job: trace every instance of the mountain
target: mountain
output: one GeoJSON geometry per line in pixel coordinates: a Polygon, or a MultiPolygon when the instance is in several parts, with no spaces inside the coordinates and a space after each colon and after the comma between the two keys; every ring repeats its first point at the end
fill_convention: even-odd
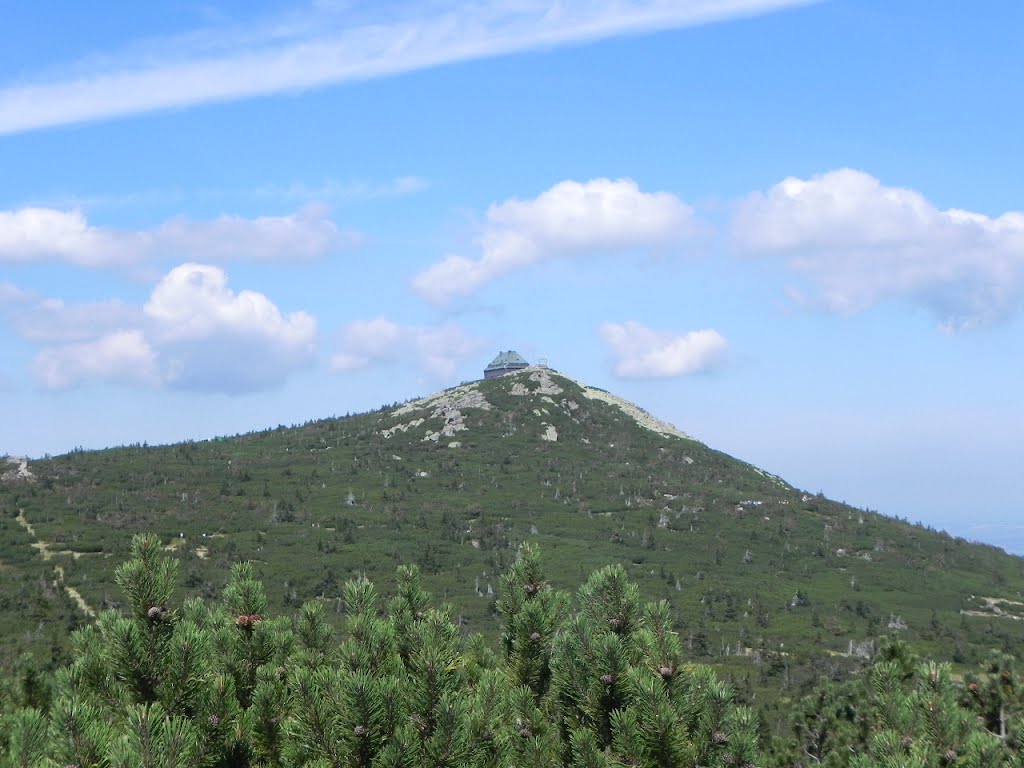
{"type": "Polygon", "coordinates": [[[250,559],[267,589],[273,611],[288,610],[315,596],[338,608],[341,583],[363,573],[387,592],[397,565],[416,563],[434,594],[456,606],[465,628],[496,636],[495,590],[520,541],[539,543],[553,586],[575,590],[592,570],[612,562],[624,565],[647,599],[669,599],[678,630],[692,656],[717,665],[753,690],[778,678],[784,686],[856,663],[884,634],[897,633],[922,653],[971,664],[993,647],[1019,653],[1024,633],[1024,560],[995,549],[809,494],[756,467],[714,450],[624,400],[547,368],[533,367],[369,413],[200,442],[76,452],[33,462],[9,458],[0,485],[0,650],[8,659],[26,647],[65,658],[68,632],[120,598],[112,570],[128,556],[133,532],[154,531],[182,562],[183,590],[212,597],[223,586],[231,563],[250,559]]]}

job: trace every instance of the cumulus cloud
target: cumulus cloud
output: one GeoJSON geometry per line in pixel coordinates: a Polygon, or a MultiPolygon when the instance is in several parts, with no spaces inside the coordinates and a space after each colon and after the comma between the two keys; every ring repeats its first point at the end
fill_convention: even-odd
{"type": "Polygon", "coordinates": [[[695,227],[692,209],[668,192],[643,193],[631,179],[612,180],[600,178],[583,183],[570,180],[560,182],[534,199],[526,200],[513,199],[490,207],[478,244],[481,254],[475,259],[451,254],[414,277],[414,287],[422,297],[436,304],[444,304],[457,297],[469,295],[485,284],[511,271],[550,258],[661,246],[693,234],[695,227]]]}
{"type": "Polygon", "coordinates": [[[29,83],[0,86],[0,135],[54,126],[356,81],[537,48],[711,22],[805,4],[810,0],[598,0],[564,4],[550,0],[488,0],[470,4],[447,1],[390,5],[380,18],[368,18],[366,9],[351,10],[349,3],[314,3],[312,9],[288,17],[257,20],[244,27],[216,27],[166,40],[146,40],[127,51],[95,57],[100,64],[79,63],[65,76],[48,76],[29,83]]]}
{"type": "Polygon", "coordinates": [[[615,374],[624,378],[667,378],[707,372],[720,366],[724,361],[728,348],[727,340],[713,329],[698,330],[680,334],[654,330],[634,321],[620,323],[604,322],[599,328],[599,334],[612,353],[615,374]]]}
{"type": "Polygon", "coordinates": [[[37,338],[77,340],[47,347],[36,356],[33,367],[34,379],[41,388],[57,390],[97,381],[235,394],[279,387],[291,372],[311,364],[316,354],[316,321],[305,312],[282,313],[264,294],[246,290],[236,293],[228,287],[226,274],[218,267],[191,263],[178,266],[163,277],[144,306],[137,308],[114,302],[69,306],[50,301],[43,311],[48,319],[47,332],[36,331],[37,338]],[[68,330],[76,322],[81,330],[77,337],[68,330]]]}
{"type": "Polygon", "coordinates": [[[792,269],[809,277],[817,291],[808,301],[832,311],[852,314],[882,300],[904,299],[929,309],[947,331],[979,326],[1004,318],[1019,306],[1024,286],[1024,212],[1007,212],[995,218],[959,209],[940,210],[915,190],[885,186],[876,178],[857,170],[841,169],[807,179],[787,178],[767,191],[753,194],[739,203],[732,225],[733,237],[740,247],[753,254],[775,254],[784,257],[792,269]]]}
{"type": "Polygon", "coordinates": [[[94,340],[45,349],[38,354],[33,363],[33,375],[38,385],[45,389],[58,390],[71,388],[86,380],[136,384],[155,385],[159,383],[156,354],[140,330],[126,330],[114,332],[94,340]]]}
{"type": "Polygon", "coordinates": [[[285,261],[311,259],[339,249],[351,247],[360,241],[357,234],[340,230],[329,218],[329,212],[324,206],[310,205],[290,215],[247,218],[225,215],[209,221],[196,221],[181,217],[169,220],[154,228],[130,230],[98,226],[90,223],[82,211],[32,207],[0,212],[0,263],[23,263],[54,260],[85,267],[110,267],[134,265],[149,260],[174,259],[285,261]]]}
{"type": "Polygon", "coordinates": [[[403,360],[410,362],[420,371],[437,378],[451,378],[456,372],[459,364],[468,357],[477,354],[482,347],[482,340],[469,335],[460,327],[451,323],[435,326],[404,325],[379,317],[374,319],[353,321],[342,329],[340,351],[331,358],[331,368],[338,372],[349,372],[377,365],[394,363],[403,360]]]}
{"type": "Polygon", "coordinates": [[[315,355],[316,321],[306,312],[293,312],[285,315],[262,293],[246,290],[236,294],[227,287],[227,275],[217,267],[187,263],[174,269],[157,285],[143,310],[150,323],[152,337],[160,349],[162,377],[168,385],[186,389],[243,391],[269,388],[283,384],[288,373],[311,362],[315,355]]]}

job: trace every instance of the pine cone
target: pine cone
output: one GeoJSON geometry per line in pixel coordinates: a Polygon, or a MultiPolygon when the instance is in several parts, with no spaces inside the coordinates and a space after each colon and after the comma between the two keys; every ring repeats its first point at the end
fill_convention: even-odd
{"type": "Polygon", "coordinates": [[[957,759],[958,754],[955,750],[951,749],[947,749],[944,754],[944,757],[947,763],[951,763],[957,759]]]}
{"type": "Polygon", "coordinates": [[[160,621],[168,614],[168,609],[163,606],[151,606],[147,612],[147,616],[150,621],[155,623],[160,621]]]}
{"type": "Polygon", "coordinates": [[[613,631],[617,631],[621,627],[623,623],[621,619],[617,617],[612,617],[614,618],[609,619],[609,625],[613,631]]]}
{"type": "Polygon", "coordinates": [[[727,735],[722,731],[719,730],[712,733],[712,742],[719,745],[727,743],[728,739],[727,735]]]}
{"type": "Polygon", "coordinates": [[[236,621],[236,625],[243,629],[250,630],[258,623],[263,620],[260,614],[253,614],[243,615],[245,614],[237,616],[236,621]]]}
{"type": "Polygon", "coordinates": [[[614,675],[609,673],[601,676],[600,680],[604,685],[609,686],[614,683],[614,675]]]}
{"type": "Polygon", "coordinates": [[[540,633],[535,631],[536,632],[531,633],[530,638],[531,641],[536,642],[540,641],[541,637],[540,633]]]}
{"type": "Polygon", "coordinates": [[[361,724],[355,726],[353,731],[356,736],[361,737],[366,735],[367,731],[367,727],[361,724]]]}
{"type": "Polygon", "coordinates": [[[674,666],[671,664],[663,666],[659,667],[659,673],[662,678],[666,680],[671,679],[674,673],[674,666]]]}

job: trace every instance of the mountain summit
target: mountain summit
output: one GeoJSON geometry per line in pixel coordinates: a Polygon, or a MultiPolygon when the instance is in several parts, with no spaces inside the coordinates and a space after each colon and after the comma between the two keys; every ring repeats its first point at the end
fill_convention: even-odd
{"type": "Polygon", "coordinates": [[[362,574],[389,590],[397,564],[418,564],[431,591],[456,605],[467,628],[492,633],[498,580],[523,540],[540,545],[554,585],[572,589],[597,567],[620,562],[648,599],[667,599],[690,654],[748,673],[845,663],[869,651],[877,637],[896,632],[934,655],[974,661],[990,646],[1014,646],[1024,635],[1024,561],[996,550],[807,493],[756,467],[712,449],[631,403],[539,365],[372,412],[208,441],[156,447],[131,446],[22,463],[0,483],[0,566],[5,574],[0,601],[5,648],[66,642],[66,629],[91,620],[92,613],[117,599],[112,569],[128,555],[132,533],[154,530],[181,561],[186,589],[199,596],[216,594],[232,562],[250,560],[267,587],[272,608],[281,611],[316,597],[337,608],[343,581],[362,574]]]}

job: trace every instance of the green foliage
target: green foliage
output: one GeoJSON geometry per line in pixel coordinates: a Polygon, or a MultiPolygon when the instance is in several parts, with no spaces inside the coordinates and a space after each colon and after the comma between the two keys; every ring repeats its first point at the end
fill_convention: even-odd
{"type": "Polygon", "coordinates": [[[1024,763],[1021,743],[1007,733],[1021,730],[1021,711],[1010,704],[1022,682],[1013,669],[1013,658],[995,653],[987,666],[985,679],[970,674],[965,682],[956,679],[949,664],[916,659],[902,642],[885,642],[870,667],[855,679],[841,685],[824,684],[802,700],[793,715],[793,738],[775,749],[774,762],[780,767],[847,766],[854,768],[944,768],[951,765],[960,768],[1017,768],[1024,763]]]}
{"type": "Polygon", "coordinates": [[[640,605],[636,586],[616,567],[599,570],[581,588],[575,606],[569,596],[549,589],[536,548],[525,546],[501,582],[510,591],[498,600],[506,617],[504,656],[491,652],[478,636],[466,636],[448,608],[436,606],[414,566],[400,570],[397,593],[382,612],[373,584],[360,578],[344,584],[346,631],[337,643],[320,603],[305,603],[294,619],[267,616],[264,592],[248,565],[236,565],[218,603],[173,602],[175,568],[154,535],[135,537],[132,559],[116,570],[126,598],[121,611],[108,610],[75,636],[75,660],[55,674],[45,707],[35,705],[24,671],[7,684],[13,695],[0,712],[0,766],[99,768],[283,768],[472,767],[632,765],[655,768],[697,763],[712,768],[755,764],[758,752],[757,722],[748,710],[733,705],[732,691],[707,668],[682,666],[665,604],[640,605]],[[542,636],[522,649],[521,637],[527,630],[542,636]]]}
{"type": "Polygon", "coordinates": [[[758,718],[709,667],[688,663],[667,601],[646,603],[622,566],[601,567],[586,580],[574,598],[551,587],[536,546],[524,545],[502,578],[496,606],[503,616],[501,654],[493,653],[479,635],[466,635],[449,607],[436,605],[415,566],[400,569],[395,597],[383,602],[371,582],[361,577],[343,583],[344,631],[337,637],[319,600],[302,604],[294,618],[269,616],[264,590],[249,564],[235,565],[218,602],[174,599],[176,569],[155,535],[135,537],[132,559],[116,570],[125,592],[121,610],[103,611],[94,624],[75,633],[73,661],[49,677],[24,657],[3,680],[0,708],[0,767],[159,768],[508,768],[521,765],[583,768],[700,766],[704,768],[810,768],[1024,768],[1024,686],[1013,657],[998,651],[961,679],[948,663],[919,659],[899,638],[880,641],[870,665],[846,683],[824,682],[797,703],[791,713],[791,736],[776,738],[766,756],[758,718]]]}
{"type": "MultiPolygon", "coordinates": [[[[235,615],[289,615],[309,600],[324,602],[326,623],[341,629],[342,584],[363,575],[394,595],[398,566],[418,564],[421,587],[457,604],[463,625],[492,638],[514,604],[495,610],[495,593],[512,594],[497,583],[523,541],[537,543],[547,552],[547,586],[557,593],[575,588],[591,571],[608,564],[620,565],[645,601],[671,600],[687,651],[733,675],[749,675],[759,696],[789,694],[817,673],[818,653],[832,651],[831,665],[856,668],[858,656],[839,655],[886,633],[891,623],[926,653],[963,664],[981,663],[990,647],[1014,653],[1024,638],[1024,622],[1016,620],[1024,579],[1021,559],[794,489],[777,478],[689,439],[650,432],[617,406],[588,395],[577,383],[551,372],[547,391],[525,372],[456,389],[440,400],[205,442],[75,453],[30,463],[37,482],[0,483],[0,652],[9,663],[28,647],[51,669],[67,662],[69,634],[90,621],[70,589],[93,611],[112,606],[121,591],[113,566],[132,555],[131,533],[142,527],[160,534],[182,574],[173,598],[220,595],[232,562],[252,560],[250,576],[266,585],[263,604],[235,606],[235,615]],[[464,429],[443,435],[454,408],[464,429]],[[557,429],[557,441],[542,440],[548,425],[557,429]]],[[[535,654],[519,640],[520,682],[542,692],[547,637],[535,654]]],[[[125,602],[145,610],[173,601],[141,582],[125,602]]],[[[519,625],[545,623],[536,613],[561,607],[531,600],[519,625]]]]}
{"type": "MultiPolygon", "coordinates": [[[[572,701],[579,721],[558,724],[560,755],[591,754],[581,723],[600,723],[594,749],[604,755],[616,733],[607,706],[629,700],[624,671],[641,665],[675,691],[689,661],[700,660],[735,685],[737,702],[758,704],[775,734],[820,676],[839,681],[865,665],[875,641],[892,629],[924,655],[954,664],[954,677],[987,662],[989,650],[1019,655],[1024,636],[1024,561],[1001,552],[798,490],[778,478],[692,440],[648,430],[624,410],[552,371],[549,386],[525,372],[452,390],[440,399],[210,441],[73,453],[30,463],[36,482],[0,482],[0,662],[12,670],[2,692],[12,707],[49,708],[46,672],[72,664],[91,701],[108,709],[159,702],[173,716],[220,712],[225,753],[237,748],[237,732],[266,740],[266,753],[283,758],[283,720],[271,705],[295,668],[343,667],[403,681],[432,609],[457,628],[460,685],[474,686],[496,668],[508,670],[510,688],[527,688],[547,718],[555,693],[572,701]],[[590,676],[556,690],[556,676],[583,673],[586,666],[614,675],[611,687],[590,676]],[[611,569],[584,595],[572,593],[593,571],[611,569]],[[159,668],[173,656],[185,671],[167,676],[159,668]],[[25,649],[37,660],[14,670],[25,649]],[[584,662],[558,657],[578,648],[584,662]],[[124,669],[120,677],[109,671],[111,657],[124,669]],[[154,534],[133,540],[140,527],[154,534]]],[[[992,673],[980,673],[977,703],[988,730],[1014,741],[1012,695],[986,687],[992,673]]],[[[411,753],[387,743],[380,756],[400,765],[411,753]]],[[[401,743],[415,744],[416,729],[405,723],[401,743]]]]}
{"type": "Polygon", "coordinates": [[[550,662],[554,629],[561,626],[568,612],[570,599],[567,593],[554,590],[544,578],[538,548],[527,542],[520,548],[517,558],[500,580],[500,596],[496,605],[503,619],[502,646],[514,685],[529,687],[538,699],[548,691],[551,674],[550,662]]]}

